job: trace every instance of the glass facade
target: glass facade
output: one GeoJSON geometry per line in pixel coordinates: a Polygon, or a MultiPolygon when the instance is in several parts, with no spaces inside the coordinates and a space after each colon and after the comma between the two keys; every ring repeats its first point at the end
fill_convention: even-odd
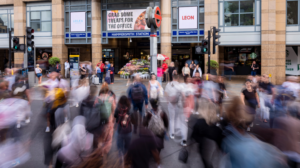
{"type": "Polygon", "coordinates": [[[225,26],[244,26],[255,25],[255,0],[242,0],[238,1],[225,1],[224,4],[224,18],[225,26]]]}
{"type": "Polygon", "coordinates": [[[8,33],[9,30],[14,31],[14,19],[13,21],[14,17],[13,10],[4,9],[0,9],[0,33],[8,33]]]}
{"type": "Polygon", "coordinates": [[[287,17],[287,25],[294,25],[298,24],[298,14],[299,16],[298,9],[298,0],[294,1],[296,0],[292,1],[287,1],[287,13],[286,11],[287,17]]]}
{"type": "Polygon", "coordinates": [[[52,30],[52,18],[51,5],[43,5],[39,6],[31,6],[27,7],[27,26],[33,28],[35,32],[51,32],[52,30]]]}

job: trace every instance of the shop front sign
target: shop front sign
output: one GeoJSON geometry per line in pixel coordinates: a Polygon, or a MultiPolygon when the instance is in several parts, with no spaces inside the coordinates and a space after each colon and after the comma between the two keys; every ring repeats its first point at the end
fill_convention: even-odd
{"type": "Polygon", "coordinates": [[[146,10],[144,9],[133,9],[131,10],[113,10],[107,11],[107,31],[113,31],[132,30],[148,30],[150,29],[146,26],[145,13],[146,15],[146,10]]]}
{"type": "MultiPolygon", "coordinates": [[[[150,32],[109,32],[108,34],[107,32],[107,36],[110,37],[140,37],[144,36],[148,37],[150,36],[150,32]]],[[[159,35],[159,32],[156,33],[159,35]]],[[[104,35],[106,36],[106,34],[104,35]]]]}
{"type": "Polygon", "coordinates": [[[86,27],[86,12],[71,12],[71,32],[84,32],[86,27]]]}
{"type": "Polygon", "coordinates": [[[178,34],[181,35],[198,35],[198,31],[196,30],[192,30],[194,31],[179,31],[178,34]]]}
{"type": "Polygon", "coordinates": [[[197,29],[198,27],[198,7],[179,7],[179,29],[197,29]]]}

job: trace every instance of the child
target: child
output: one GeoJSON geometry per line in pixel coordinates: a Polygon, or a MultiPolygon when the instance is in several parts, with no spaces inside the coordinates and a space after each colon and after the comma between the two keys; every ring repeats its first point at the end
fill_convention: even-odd
{"type": "Polygon", "coordinates": [[[112,63],[109,70],[110,70],[110,72],[111,84],[115,83],[114,82],[114,70],[113,63],[112,63]]]}

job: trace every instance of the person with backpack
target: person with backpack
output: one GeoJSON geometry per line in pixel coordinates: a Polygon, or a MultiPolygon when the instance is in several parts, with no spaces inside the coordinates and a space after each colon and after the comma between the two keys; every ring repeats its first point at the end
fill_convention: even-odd
{"type": "Polygon", "coordinates": [[[175,138],[175,128],[180,128],[182,133],[185,136],[183,136],[181,144],[184,146],[186,146],[188,126],[187,128],[186,121],[181,119],[185,118],[182,108],[179,107],[179,104],[182,98],[183,98],[183,94],[181,91],[183,90],[182,86],[178,81],[179,76],[176,74],[174,74],[173,77],[173,81],[167,84],[165,91],[167,95],[168,104],[169,120],[169,127],[170,125],[169,134],[170,138],[173,139],[175,138]],[[181,109],[181,113],[177,110],[180,109],[181,109]],[[181,122],[176,122],[179,121],[181,122]]]}
{"type": "Polygon", "coordinates": [[[152,131],[155,136],[155,137],[157,144],[157,148],[159,152],[164,148],[164,137],[165,133],[168,128],[169,123],[167,115],[160,107],[159,109],[158,102],[154,99],[150,99],[150,103],[152,108],[149,113],[148,111],[145,117],[144,124],[150,131],[152,131]]]}
{"type": "MultiPolygon", "coordinates": [[[[128,96],[132,103],[134,111],[136,112],[139,111],[140,115],[140,122],[142,117],[144,116],[143,111],[143,105],[145,102],[145,109],[149,108],[148,107],[148,95],[147,90],[144,84],[140,83],[141,79],[139,75],[135,75],[135,80],[133,85],[130,89],[128,93],[128,96]]],[[[137,129],[136,125],[133,132],[136,133],[137,129]]]]}
{"type": "Polygon", "coordinates": [[[127,153],[129,145],[130,145],[132,128],[132,120],[133,122],[132,116],[130,112],[131,104],[130,100],[125,96],[122,96],[119,100],[117,107],[115,111],[114,116],[116,118],[117,128],[117,147],[119,151],[119,155],[122,156],[123,156],[127,153]]]}

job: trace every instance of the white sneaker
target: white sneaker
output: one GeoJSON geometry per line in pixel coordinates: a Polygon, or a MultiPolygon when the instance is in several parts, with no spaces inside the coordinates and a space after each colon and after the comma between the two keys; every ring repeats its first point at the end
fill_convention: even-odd
{"type": "Polygon", "coordinates": [[[16,127],[17,128],[19,129],[21,126],[21,124],[19,122],[16,127]]]}
{"type": "Polygon", "coordinates": [[[25,123],[28,124],[30,123],[30,118],[29,118],[25,120],[25,123]]]}
{"type": "Polygon", "coordinates": [[[50,132],[50,128],[48,127],[47,126],[45,132],[50,132]]]}
{"type": "Polygon", "coordinates": [[[186,141],[184,139],[181,143],[182,146],[187,146],[186,141]]]}
{"type": "Polygon", "coordinates": [[[76,106],[77,107],[80,105],[77,103],[76,106]]]}
{"type": "Polygon", "coordinates": [[[66,123],[68,120],[67,116],[66,118],[65,116],[64,122],[66,123]]]}
{"type": "Polygon", "coordinates": [[[248,127],[247,129],[248,133],[250,131],[250,127],[248,127]]]}
{"type": "Polygon", "coordinates": [[[173,139],[175,138],[173,133],[172,135],[171,133],[170,138],[173,139]]]}

